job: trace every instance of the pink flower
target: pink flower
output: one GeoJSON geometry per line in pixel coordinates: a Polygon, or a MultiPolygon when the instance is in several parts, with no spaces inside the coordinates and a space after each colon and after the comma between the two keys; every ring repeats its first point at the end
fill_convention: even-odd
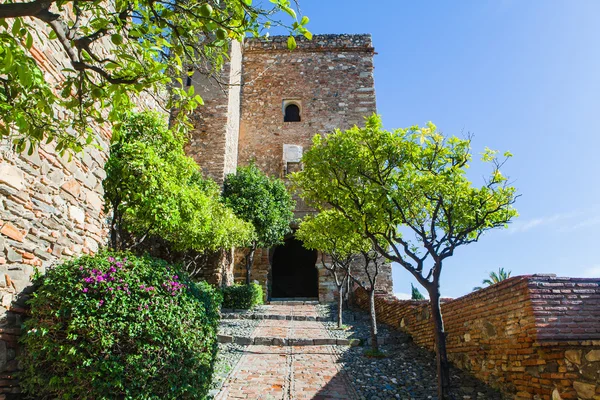
{"type": "Polygon", "coordinates": [[[88,288],[86,287],[82,289],[83,294],[84,293],[87,293],[88,292],[88,288]]]}

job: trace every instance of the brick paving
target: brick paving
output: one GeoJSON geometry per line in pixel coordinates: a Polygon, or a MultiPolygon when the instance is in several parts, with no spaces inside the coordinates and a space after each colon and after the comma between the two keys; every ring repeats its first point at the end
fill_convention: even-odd
{"type": "Polygon", "coordinates": [[[330,337],[328,333],[321,322],[313,321],[279,320],[262,320],[253,332],[252,337],[267,337],[276,338],[299,339],[307,338],[314,339],[322,339],[330,337]]]}
{"type": "MultiPolygon", "coordinates": [[[[234,399],[281,399],[285,400],[318,399],[357,399],[356,395],[345,373],[340,372],[337,354],[333,346],[271,346],[251,345],[246,347],[244,353],[235,368],[232,370],[216,398],[217,400],[234,399]]],[[[252,337],[275,337],[291,339],[314,338],[329,338],[328,332],[320,321],[262,320],[253,333],[252,337]]],[[[283,313],[316,313],[315,306],[273,306],[272,312],[283,313]],[[296,311],[289,308],[303,307],[296,311]]]]}
{"type": "Polygon", "coordinates": [[[286,305],[267,305],[265,306],[261,306],[259,310],[258,310],[260,314],[279,315],[293,316],[297,317],[299,316],[312,317],[316,318],[318,315],[315,305],[296,305],[292,306],[286,305]]]}

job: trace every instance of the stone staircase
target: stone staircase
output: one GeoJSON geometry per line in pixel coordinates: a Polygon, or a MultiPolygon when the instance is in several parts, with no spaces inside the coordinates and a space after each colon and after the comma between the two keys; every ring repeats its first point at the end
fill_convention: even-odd
{"type": "MultiPolygon", "coordinates": [[[[242,310],[222,310],[222,319],[231,322],[231,320],[257,320],[258,323],[250,335],[241,336],[233,334],[218,334],[219,343],[234,343],[240,345],[283,346],[355,346],[368,345],[370,341],[369,337],[359,338],[334,338],[323,322],[333,321],[330,317],[319,316],[315,305],[312,301],[308,304],[306,300],[293,300],[279,301],[275,300],[252,311],[242,310]]],[[[379,344],[396,344],[403,341],[396,337],[379,337],[379,344]]]]}

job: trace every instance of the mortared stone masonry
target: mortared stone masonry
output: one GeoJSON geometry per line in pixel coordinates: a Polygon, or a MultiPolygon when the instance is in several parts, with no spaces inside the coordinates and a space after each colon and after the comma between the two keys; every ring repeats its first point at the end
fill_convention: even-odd
{"type": "MultiPolygon", "coordinates": [[[[534,275],[513,277],[487,288],[456,299],[443,301],[442,310],[447,336],[448,357],[456,366],[472,373],[478,378],[518,400],[532,399],[547,400],[573,399],[600,400],[600,279],[582,278],[558,278],[552,275],[534,275]]],[[[433,328],[428,301],[399,300],[392,296],[376,296],[376,311],[378,320],[411,334],[415,343],[434,351],[433,328]]],[[[356,305],[368,310],[368,297],[364,291],[355,291],[356,305]]]]}

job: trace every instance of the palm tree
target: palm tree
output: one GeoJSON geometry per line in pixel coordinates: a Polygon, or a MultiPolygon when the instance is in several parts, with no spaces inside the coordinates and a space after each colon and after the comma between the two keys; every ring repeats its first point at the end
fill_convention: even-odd
{"type": "MultiPolygon", "coordinates": [[[[481,282],[488,286],[495,284],[507,279],[511,276],[511,271],[505,271],[504,268],[499,268],[498,273],[494,272],[489,273],[489,279],[485,279],[481,282]]],[[[473,288],[473,291],[481,290],[483,288],[478,286],[473,288]]]]}

